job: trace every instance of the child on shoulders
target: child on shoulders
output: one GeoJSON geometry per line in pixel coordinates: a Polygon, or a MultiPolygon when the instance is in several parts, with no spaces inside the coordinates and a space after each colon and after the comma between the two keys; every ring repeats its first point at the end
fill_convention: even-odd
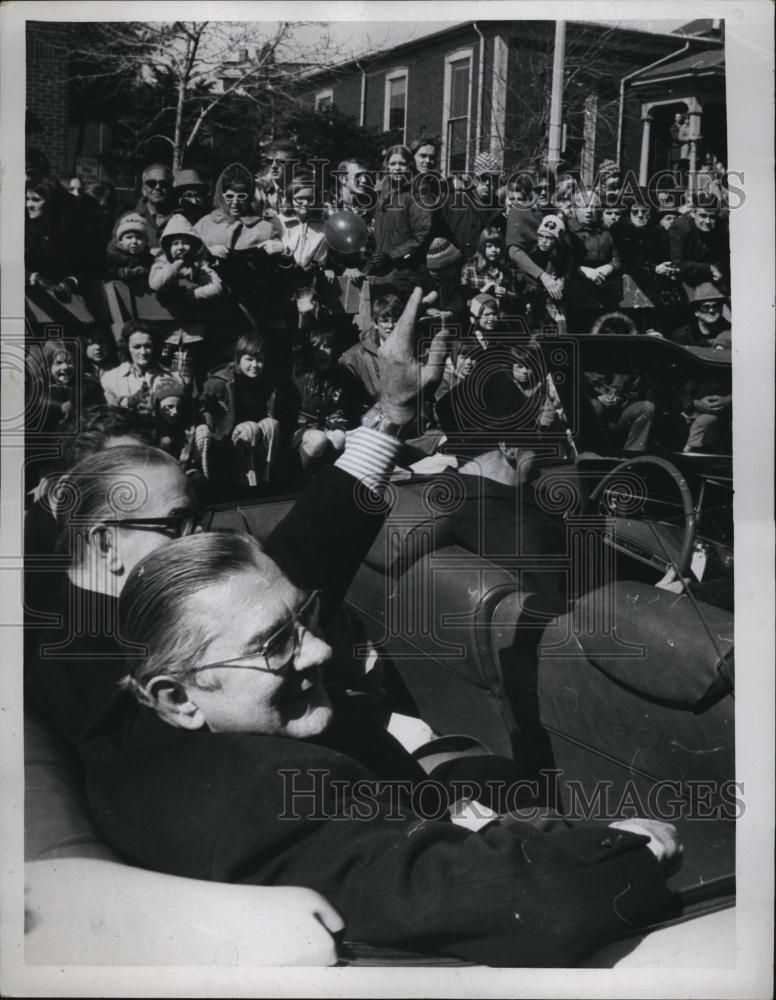
{"type": "Polygon", "coordinates": [[[148,277],[153,261],[153,256],[149,248],[150,239],[146,223],[140,214],[134,211],[123,214],[117,221],[112,238],[108,246],[106,256],[106,274],[109,279],[119,280],[143,288],[147,287],[148,277]]]}
{"type": "Polygon", "coordinates": [[[203,254],[203,242],[187,219],[181,214],[176,214],[167,223],[160,240],[161,252],[152,265],[149,276],[149,287],[154,291],[173,301],[191,303],[198,301],[218,299],[223,293],[222,283],[215,271],[205,260],[203,254]]]}

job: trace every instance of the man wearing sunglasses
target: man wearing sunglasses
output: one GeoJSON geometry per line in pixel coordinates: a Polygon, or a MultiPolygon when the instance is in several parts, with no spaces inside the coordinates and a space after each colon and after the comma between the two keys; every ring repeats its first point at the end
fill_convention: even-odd
{"type": "Polygon", "coordinates": [[[294,154],[292,146],[283,140],[275,140],[262,154],[260,167],[255,174],[254,199],[258,212],[268,219],[284,212],[286,208],[286,192],[290,182],[294,162],[294,154]]]}
{"type": "Polygon", "coordinates": [[[159,246],[162,232],[174,209],[173,184],[172,172],[169,167],[161,163],[152,163],[143,170],[141,185],[141,196],[136,206],[136,210],[144,219],[151,238],[149,244],[153,249],[159,246]]]}

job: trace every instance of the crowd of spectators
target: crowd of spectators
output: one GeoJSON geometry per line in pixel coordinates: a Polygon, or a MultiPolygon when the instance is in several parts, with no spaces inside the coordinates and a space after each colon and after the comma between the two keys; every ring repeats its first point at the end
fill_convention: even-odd
{"type": "MultiPolygon", "coordinates": [[[[491,965],[571,965],[623,931],[674,912],[664,881],[682,857],[676,830],[656,820],[616,820],[617,833],[567,825],[550,810],[531,825],[495,793],[521,783],[525,762],[481,754],[432,766],[439,781],[477,780],[487,815],[416,824],[421,809],[402,805],[401,826],[381,808],[368,822],[280,823],[279,766],[321,764],[344,788],[361,775],[423,789],[423,756],[393,738],[379,693],[379,659],[348,663],[357,636],[338,608],[383,521],[382,490],[399,457],[416,468],[441,470],[470,432],[452,398],[485,397],[495,424],[516,411],[521,433],[575,446],[559,383],[542,363],[544,341],[566,336],[655,338],[729,352],[729,255],[724,204],[707,190],[693,197],[636,190],[609,165],[591,192],[569,177],[506,176],[493,153],[478,153],[472,176],[442,176],[436,141],[389,147],[380,166],[343,158],[328,178],[276,143],[256,172],[228,163],[212,185],[196,170],[147,165],[138,202],[120,209],[111,187],[59,182],[34,160],[28,173],[26,230],[28,426],[47,447],[27,455],[25,697],[30,715],[40,711],[78,751],[92,816],[111,847],[133,864],[192,878],[306,886],[336,901],[356,942],[414,948],[491,965]],[[300,489],[317,471],[319,477],[259,547],[248,531],[208,531],[201,507],[222,501],[250,527],[238,500],[300,489]],[[46,610],[54,633],[34,619],[46,610]],[[43,565],[55,550],[65,561],[43,565]]],[[[582,374],[590,410],[616,448],[643,453],[669,422],[676,448],[723,451],[728,446],[731,400],[722,383],[665,385],[620,369],[582,374]]],[[[500,440],[458,470],[511,501],[530,475],[520,447],[500,440]]],[[[521,524],[542,553],[558,532],[543,516],[521,524]]]]}
{"type": "MultiPolygon", "coordinates": [[[[56,180],[39,155],[28,157],[25,242],[30,377],[43,401],[42,431],[57,434],[88,408],[105,404],[133,411],[156,444],[175,458],[209,500],[295,489],[342,451],[346,435],[375,400],[381,376],[377,349],[390,333],[413,286],[422,286],[428,331],[446,325],[456,331],[441,384],[403,436],[419,458],[445,450],[446,434],[437,406],[447,392],[468,380],[483,362],[501,367],[521,396],[537,396],[533,430],[563,427],[564,415],[551,379],[536,378],[530,349],[544,338],[567,334],[653,336],[696,347],[730,351],[729,248],[724,186],[641,190],[611,160],[601,164],[592,189],[565,175],[506,174],[496,155],[478,153],[471,176],[442,176],[438,141],[421,137],[409,146],[390,146],[379,166],[348,157],[322,171],[298,160],[288,142],[273,143],[255,171],[231,162],[211,184],[199,171],[152,163],[143,170],[138,203],[119,209],[112,185],[56,180]]],[[[626,373],[585,373],[586,392],[606,434],[628,451],[644,451],[653,443],[659,399],[669,395],[626,373]]],[[[671,446],[693,451],[722,451],[730,447],[731,399],[723,387],[679,385],[661,415],[672,422],[671,446]]]]}

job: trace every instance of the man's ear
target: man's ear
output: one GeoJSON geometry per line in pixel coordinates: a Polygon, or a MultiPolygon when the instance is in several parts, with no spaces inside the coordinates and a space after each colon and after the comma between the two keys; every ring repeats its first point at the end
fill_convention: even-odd
{"type": "Polygon", "coordinates": [[[116,535],[114,529],[104,524],[95,524],[89,531],[89,543],[99,559],[103,561],[109,573],[114,576],[124,576],[126,569],[116,542],[116,535]]]}
{"type": "Polygon", "coordinates": [[[151,680],[145,687],[147,702],[165,722],[180,728],[194,730],[202,728],[207,724],[205,718],[199,707],[189,699],[188,693],[180,681],[167,675],[159,675],[151,680]]]}
{"type": "Polygon", "coordinates": [[[88,535],[88,540],[93,552],[95,552],[98,559],[104,562],[107,569],[113,576],[121,576],[125,574],[125,567],[120,555],[113,529],[101,523],[99,523],[90,528],[88,535]]]}

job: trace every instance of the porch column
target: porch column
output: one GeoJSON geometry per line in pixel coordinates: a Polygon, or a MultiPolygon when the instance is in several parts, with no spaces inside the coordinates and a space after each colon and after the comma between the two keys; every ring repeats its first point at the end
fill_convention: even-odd
{"type": "Polygon", "coordinates": [[[689,185],[691,193],[695,193],[697,189],[697,175],[698,143],[701,139],[702,108],[696,101],[690,107],[688,112],[689,124],[689,185]]]}
{"type": "Polygon", "coordinates": [[[495,35],[494,40],[492,77],[490,132],[490,152],[501,152],[503,157],[505,150],[508,64],[509,51],[507,43],[502,35],[495,35]]]}
{"type": "Polygon", "coordinates": [[[649,160],[652,120],[650,111],[649,110],[644,113],[642,120],[643,125],[639,175],[639,185],[645,187],[648,182],[649,160]]]}

